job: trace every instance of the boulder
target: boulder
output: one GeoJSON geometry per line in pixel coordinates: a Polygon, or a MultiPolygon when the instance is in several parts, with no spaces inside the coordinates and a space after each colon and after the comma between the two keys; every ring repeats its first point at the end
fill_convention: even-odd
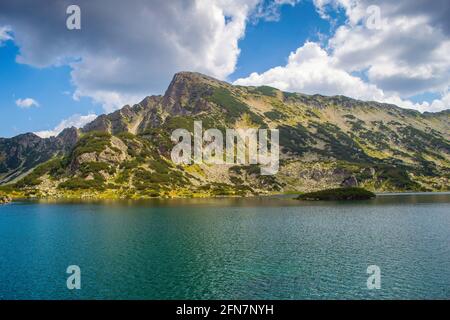
{"type": "Polygon", "coordinates": [[[5,204],[11,202],[12,200],[9,196],[3,195],[1,196],[0,197],[0,204],[5,204]]]}
{"type": "Polygon", "coordinates": [[[358,187],[358,182],[355,176],[352,176],[345,178],[341,184],[340,185],[340,186],[345,188],[352,187],[358,187]]]}

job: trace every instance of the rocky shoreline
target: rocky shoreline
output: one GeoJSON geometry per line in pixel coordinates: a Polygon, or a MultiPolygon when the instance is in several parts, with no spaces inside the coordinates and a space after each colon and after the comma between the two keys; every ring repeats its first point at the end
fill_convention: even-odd
{"type": "Polygon", "coordinates": [[[0,195],[0,204],[6,204],[11,202],[12,200],[12,198],[8,196],[4,195],[0,195]]]}

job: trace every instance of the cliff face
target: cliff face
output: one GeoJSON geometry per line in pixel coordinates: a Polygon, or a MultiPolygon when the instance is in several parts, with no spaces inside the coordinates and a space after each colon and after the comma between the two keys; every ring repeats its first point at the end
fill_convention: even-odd
{"type": "Polygon", "coordinates": [[[205,194],[241,194],[292,191],[309,191],[343,185],[360,186],[376,191],[437,190],[448,190],[450,170],[449,111],[422,114],[390,105],[373,102],[364,102],[341,96],[331,97],[282,92],[270,87],[250,87],[234,86],[197,73],[183,72],[175,75],[164,96],[147,97],[137,105],[124,107],[116,112],[101,116],[80,130],[66,129],[57,137],[42,139],[33,134],[27,134],[8,139],[0,139],[0,183],[19,180],[14,188],[45,196],[68,192],[94,192],[119,194],[125,196],[167,196],[205,194]],[[191,131],[195,120],[201,120],[204,128],[240,128],[251,127],[278,128],[280,132],[280,170],[276,176],[260,176],[258,166],[208,165],[177,166],[171,163],[169,156],[173,144],[169,138],[174,129],[185,128],[191,131]],[[21,180],[16,178],[35,169],[21,180]]]}

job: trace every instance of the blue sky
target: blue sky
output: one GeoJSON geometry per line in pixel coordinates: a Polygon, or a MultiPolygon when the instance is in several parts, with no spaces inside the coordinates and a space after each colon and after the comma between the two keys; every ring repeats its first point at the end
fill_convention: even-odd
{"type": "Polygon", "coordinates": [[[128,103],[136,103],[147,95],[163,93],[174,72],[188,70],[197,71],[238,84],[247,85],[271,85],[287,91],[328,94],[343,94],[360,99],[394,103],[403,107],[426,111],[440,111],[449,107],[450,97],[448,93],[450,62],[444,55],[450,47],[448,26],[442,16],[443,6],[433,7],[420,0],[415,1],[418,12],[409,9],[407,0],[394,5],[390,1],[290,0],[261,1],[257,0],[230,1],[226,6],[220,2],[194,3],[189,7],[176,0],[168,4],[151,5],[153,1],[134,0],[129,7],[117,1],[103,11],[102,1],[73,1],[81,7],[82,30],[69,31],[65,26],[65,6],[72,3],[64,0],[45,10],[31,1],[4,1],[0,4],[0,137],[9,137],[26,132],[39,132],[42,137],[56,134],[68,125],[80,126],[100,114],[112,111],[128,103]],[[366,23],[368,8],[373,2],[380,10],[380,28],[375,31],[366,23]],[[179,17],[174,9],[179,4],[184,11],[179,17]],[[416,17],[429,16],[423,21],[416,17]],[[27,98],[28,104],[19,102],[27,98]]]}
{"type": "MultiPolygon", "coordinates": [[[[0,106],[4,115],[0,120],[0,136],[7,137],[29,131],[33,132],[46,130],[56,127],[61,120],[69,117],[75,113],[82,114],[100,114],[104,112],[101,105],[86,97],[76,101],[71,97],[75,89],[71,81],[70,73],[72,69],[68,66],[38,68],[22,64],[16,62],[16,57],[20,49],[12,40],[4,43],[0,50],[0,83],[4,84],[0,93],[0,106]],[[14,103],[17,99],[31,97],[39,102],[39,107],[20,108],[14,103]]],[[[230,82],[246,76],[253,72],[262,72],[274,66],[285,63],[289,52],[293,51],[307,40],[319,40],[318,34],[328,35],[331,27],[330,22],[320,18],[311,1],[302,5],[294,6],[283,6],[280,10],[280,19],[276,21],[259,20],[248,24],[245,36],[239,42],[240,54],[235,71],[227,78],[230,82]]]]}
{"type": "Polygon", "coordinates": [[[66,66],[43,68],[38,68],[14,62],[19,48],[11,41],[7,41],[0,49],[0,107],[1,111],[0,124],[0,137],[9,137],[22,133],[46,130],[54,127],[63,119],[67,118],[76,113],[82,114],[93,113],[102,114],[102,105],[92,103],[91,99],[85,97],[76,102],[72,97],[74,89],[70,79],[70,67],[66,66]],[[31,97],[40,103],[38,107],[21,108],[17,106],[15,100],[31,97]]]}
{"type": "Polygon", "coordinates": [[[306,2],[296,6],[284,6],[280,8],[280,19],[277,21],[268,21],[262,20],[247,26],[246,34],[239,44],[241,51],[235,72],[228,78],[233,81],[239,78],[248,76],[251,72],[263,72],[268,69],[286,63],[287,56],[290,52],[294,51],[307,40],[319,41],[319,33],[325,36],[328,36],[332,27],[329,21],[320,18],[312,2],[306,2]]]}

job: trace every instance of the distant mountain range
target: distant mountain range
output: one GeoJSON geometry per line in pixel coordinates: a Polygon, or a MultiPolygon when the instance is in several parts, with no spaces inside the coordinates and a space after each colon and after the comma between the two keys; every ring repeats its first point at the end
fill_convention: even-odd
{"type": "Polygon", "coordinates": [[[150,96],[134,106],[127,106],[109,115],[102,115],[81,129],[67,128],[56,137],[43,139],[31,133],[0,140],[0,189],[15,196],[38,197],[61,197],[130,198],[193,196],[244,195],[280,192],[298,192],[313,191],[331,187],[359,185],[373,191],[448,191],[450,174],[450,110],[437,113],[421,113],[387,104],[360,101],[342,96],[331,97],[283,92],[271,87],[251,87],[235,86],[198,73],[183,72],[175,75],[164,96],[150,96]],[[170,139],[173,129],[185,128],[192,132],[195,120],[202,120],[204,128],[243,128],[247,127],[276,128],[280,129],[280,170],[275,176],[262,176],[257,165],[175,165],[170,160],[170,152],[174,144],[170,139]]]}

